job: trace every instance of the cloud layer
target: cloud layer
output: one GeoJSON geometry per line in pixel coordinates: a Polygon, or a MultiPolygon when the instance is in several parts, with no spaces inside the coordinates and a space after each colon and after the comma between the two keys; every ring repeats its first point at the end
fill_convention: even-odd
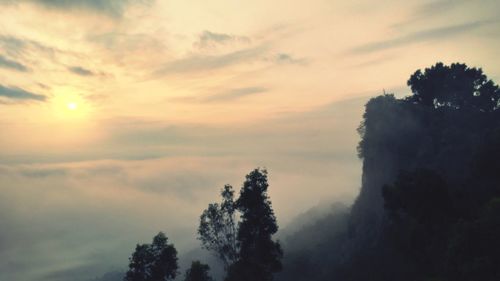
{"type": "Polygon", "coordinates": [[[145,3],[150,1],[140,0],[1,0],[0,3],[9,4],[29,2],[49,8],[64,10],[86,10],[106,14],[113,16],[120,16],[123,12],[126,7],[127,6],[133,3],[145,3]]]}
{"type": "Polygon", "coordinates": [[[410,44],[421,43],[433,40],[442,40],[469,32],[473,31],[489,24],[493,24],[495,22],[487,21],[475,21],[462,24],[453,25],[435,28],[414,32],[391,39],[387,40],[370,43],[351,49],[353,53],[367,53],[385,50],[388,49],[405,46],[410,44]]]}
{"type": "Polygon", "coordinates": [[[15,100],[29,100],[40,101],[44,101],[46,100],[46,96],[37,94],[15,87],[11,87],[0,85],[0,97],[4,97],[8,99],[15,100]]]}
{"type": "MultiPolygon", "coordinates": [[[[207,204],[216,200],[220,188],[228,182],[239,188],[247,172],[258,166],[267,167],[270,173],[271,196],[280,224],[285,225],[292,216],[307,209],[307,202],[318,196],[326,200],[330,198],[344,199],[353,197],[359,185],[360,163],[351,144],[357,140],[356,128],[364,99],[357,99],[329,105],[318,110],[300,114],[290,114],[264,124],[254,124],[238,128],[202,126],[170,126],[162,124],[150,124],[147,130],[130,122],[109,124],[109,129],[115,137],[100,145],[110,156],[132,154],[136,151],[144,155],[154,150],[154,157],[141,160],[98,160],[103,154],[95,154],[96,158],[81,162],[63,163],[14,164],[5,158],[0,166],[0,183],[4,195],[0,201],[0,221],[4,230],[0,236],[0,253],[3,257],[0,267],[0,279],[31,280],[86,280],[110,270],[121,270],[127,265],[127,258],[137,242],[147,242],[156,231],[164,230],[182,254],[198,245],[195,236],[198,217],[207,204]],[[330,123],[341,118],[352,121],[334,124],[330,123]],[[303,189],[306,185],[309,193],[303,195],[303,189]],[[332,185],[331,177],[336,179],[332,185]]],[[[75,148],[71,153],[79,153],[75,148]]]]}
{"type": "Polygon", "coordinates": [[[68,67],[68,70],[73,73],[78,75],[85,76],[93,76],[94,74],[91,70],[78,66],[71,66],[73,67],[68,67]]]}
{"type": "Polygon", "coordinates": [[[22,72],[27,72],[29,69],[24,65],[20,63],[13,60],[11,60],[1,55],[0,56],[0,67],[4,68],[11,69],[22,72]]]}

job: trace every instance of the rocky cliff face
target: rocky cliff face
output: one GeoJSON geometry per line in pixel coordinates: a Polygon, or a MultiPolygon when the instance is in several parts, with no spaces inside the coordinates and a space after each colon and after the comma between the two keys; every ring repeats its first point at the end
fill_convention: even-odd
{"type": "Polygon", "coordinates": [[[382,192],[382,187],[393,182],[400,170],[409,169],[415,165],[414,161],[417,153],[414,148],[409,146],[424,134],[424,125],[406,105],[398,101],[392,96],[380,96],[369,101],[364,116],[364,120],[359,129],[362,139],[358,148],[360,156],[363,160],[362,186],[358,197],[353,205],[349,232],[353,240],[350,246],[364,248],[367,244],[374,244],[379,237],[384,215],[382,192]]]}

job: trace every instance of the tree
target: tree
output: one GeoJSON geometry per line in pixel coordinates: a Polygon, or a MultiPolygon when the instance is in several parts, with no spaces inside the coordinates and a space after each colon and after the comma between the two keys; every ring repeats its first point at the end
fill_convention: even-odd
{"type": "Polygon", "coordinates": [[[411,217],[418,221],[423,221],[437,225],[441,225],[444,219],[450,216],[451,210],[451,206],[450,197],[447,189],[447,185],[443,178],[434,171],[426,169],[418,169],[412,172],[401,171],[393,185],[385,185],[382,191],[385,208],[393,218],[400,219],[403,214],[411,217]]]}
{"type": "Polygon", "coordinates": [[[198,230],[198,238],[202,243],[203,247],[208,250],[213,252],[223,263],[226,270],[232,264],[237,260],[239,251],[236,239],[236,217],[235,219],[236,208],[234,200],[234,192],[231,185],[226,185],[221,192],[222,200],[221,204],[214,203],[209,205],[207,209],[204,210],[200,218],[200,224],[198,230]]]}
{"type": "Polygon", "coordinates": [[[177,258],[177,252],[173,244],[168,244],[168,239],[163,232],[159,232],[153,239],[152,244],[137,244],[136,249],[130,258],[129,269],[124,279],[126,281],[163,281],[174,280],[177,274],[178,267],[177,258]]]}
{"type": "Polygon", "coordinates": [[[198,261],[193,261],[190,268],[186,271],[185,277],[184,281],[213,281],[213,280],[209,275],[208,271],[209,273],[210,267],[206,264],[204,264],[198,261]]]}
{"type": "Polygon", "coordinates": [[[489,202],[482,206],[476,219],[469,221],[460,221],[455,228],[453,235],[450,239],[446,269],[447,269],[448,280],[460,281],[473,280],[482,280],[487,281],[500,280],[500,269],[498,266],[500,263],[500,241],[498,238],[500,235],[500,198],[492,198],[489,202]]]}
{"type": "Polygon", "coordinates": [[[384,206],[389,215],[393,220],[392,228],[387,228],[385,234],[391,237],[388,241],[394,244],[398,250],[417,264],[423,274],[429,274],[427,277],[436,276],[441,273],[446,255],[450,229],[455,220],[450,193],[446,182],[441,176],[432,170],[418,169],[412,172],[401,172],[394,183],[383,187],[384,206]]]}
{"type": "Polygon", "coordinates": [[[411,88],[413,95],[407,100],[417,103],[429,106],[440,107],[444,106],[454,108],[472,108],[488,112],[494,111],[499,107],[500,95],[500,91],[498,85],[496,85],[484,75],[481,68],[469,68],[466,64],[454,63],[449,66],[447,66],[440,62],[424,71],[418,70],[411,76],[407,83],[411,88]]]}
{"type": "Polygon", "coordinates": [[[241,190],[239,199],[236,201],[236,205],[241,214],[242,220],[239,225],[238,234],[237,238],[240,246],[239,259],[229,269],[226,280],[231,281],[264,281],[273,280],[273,273],[280,271],[282,267],[281,260],[283,252],[279,243],[272,240],[272,235],[276,233],[278,229],[276,220],[267,191],[268,187],[267,172],[265,169],[256,169],[248,174],[241,190]]]}
{"type": "Polygon", "coordinates": [[[263,281],[272,280],[272,274],[282,269],[281,260],[283,254],[280,244],[272,240],[272,235],[276,233],[278,229],[275,216],[267,192],[268,187],[266,170],[256,169],[247,175],[238,199],[234,201],[234,191],[230,185],[226,185],[221,193],[223,202],[210,204],[201,216],[198,234],[204,248],[213,252],[223,261],[227,275],[226,280],[251,281],[263,281]],[[236,218],[237,213],[241,214],[241,221],[237,225],[236,218]]]}

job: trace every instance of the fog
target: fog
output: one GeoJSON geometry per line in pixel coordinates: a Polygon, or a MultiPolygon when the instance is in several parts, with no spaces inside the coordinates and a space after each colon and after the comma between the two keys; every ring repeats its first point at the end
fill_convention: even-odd
{"type": "Polygon", "coordinates": [[[3,188],[0,206],[2,227],[1,240],[1,279],[30,280],[68,280],[87,280],[113,270],[124,270],[135,244],[148,242],[156,232],[164,231],[182,254],[201,247],[195,233],[199,216],[208,203],[218,200],[218,193],[226,182],[239,188],[246,174],[255,167],[268,167],[270,175],[270,194],[279,224],[284,227],[297,215],[318,204],[338,200],[351,201],[359,190],[361,170],[355,147],[359,138],[355,130],[359,123],[365,97],[334,103],[314,111],[298,114],[284,114],[280,117],[238,128],[198,126],[194,129],[155,124],[135,129],[126,126],[110,124],[110,128],[117,135],[101,145],[86,151],[75,150],[56,157],[40,153],[27,161],[20,157],[4,158],[0,171],[0,184],[3,188]],[[79,156],[85,160],[75,161],[79,156]]]}

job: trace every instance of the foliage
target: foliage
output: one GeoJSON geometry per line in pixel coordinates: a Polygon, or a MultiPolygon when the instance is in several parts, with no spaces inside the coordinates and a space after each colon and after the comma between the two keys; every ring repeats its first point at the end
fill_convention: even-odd
{"type": "Polygon", "coordinates": [[[190,268],[186,271],[185,277],[184,281],[213,281],[213,279],[209,276],[209,272],[210,268],[209,266],[198,261],[193,261],[190,268]]]}
{"type": "Polygon", "coordinates": [[[282,266],[281,261],[283,252],[279,243],[272,240],[272,235],[276,233],[278,229],[275,216],[267,192],[268,187],[267,174],[266,170],[255,169],[247,175],[236,204],[237,208],[242,214],[237,237],[240,247],[239,260],[229,269],[227,280],[254,280],[265,281],[274,279],[272,273],[280,271],[282,266]]]}
{"type": "Polygon", "coordinates": [[[446,184],[443,178],[431,170],[422,169],[418,169],[412,173],[406,172],[401,172],[393,185],[386,185],[383,189],[383,194],[385,207],[395,220],[401,220],[403,214],[411,217],[420,222],[424,222],[429,225],[440,225],[446,217],[450,216],[451,208],[451,204],[446,184]]]}
{"type": "Polygon", "coordinates": [[[201,241],[204,248],[216,254],[218,258],[222,261],[226,269],[237,260],[239,250],[236,238],[237,233],[236,224],[236,208],[234,200],[234,192],[231,185],[226,185],[221,192],[222,200],[221,204],[214,203],[209,205],[207,209],[202,213],[198,230],[198,239],[201,241]]]}
{"type": "Polygon", "coordinates": [[[283,253],[279,243],[272,240],[272,236],[277,232],[278,227],[268,194],[267,170],[256,169],[247,175],[238,199],[234,201],[234,193],[230,185],[226,185],[221,193],[222,203],[209,204],[208,208],[202,213],[198,230],[199,238],[202,243],[203,247],[215,253],[224,264],[227,274],[226,280],[253,280],[264,281],[273,279],[272,274],[280,270],[283,253]],[[236,223],[236,212],[241,216],[241,222],[236,223]]]}
{"type": "Polygon", "coordinates": [[[455,108],[474,108],[483,111],[491,112],[499,107],[500,91],[497,84],[496,85],[484,75],[480,68],[469,68],[466,64],[454,63],[449,66],[442,63],[438,63],[430,68],[426,68],[424,72],[417,70],[410,78],[407,83],[414,94],[409,100],[424,105],[438,107],[445,106],[455,108]]]}
{"type": "Polygon", "coordinates": [[[446,273],[450,280],[462,281],[471,280],[482,280],[487,281],[500,280],[500,270],[498,266],[500,263],[500,233],[500,198],[493,198],[481,209],[480,214],[477,218],[471,221],[461,221],[455,227],[454,235],[451,239],[448,254],[446,273]]]}
{"type": "Polygon", "coordinates": [[[177,252],[175,248],[172,244],[168,244],[168,239],[163,232],[159,232],[153,239],[152,244],[138,244],[135,251],[130,258],[129,270],[128,270],[124,279],[126,281],[163,281],[174,280],[177,274],[178,267],[177,258],[177,252]]]}

